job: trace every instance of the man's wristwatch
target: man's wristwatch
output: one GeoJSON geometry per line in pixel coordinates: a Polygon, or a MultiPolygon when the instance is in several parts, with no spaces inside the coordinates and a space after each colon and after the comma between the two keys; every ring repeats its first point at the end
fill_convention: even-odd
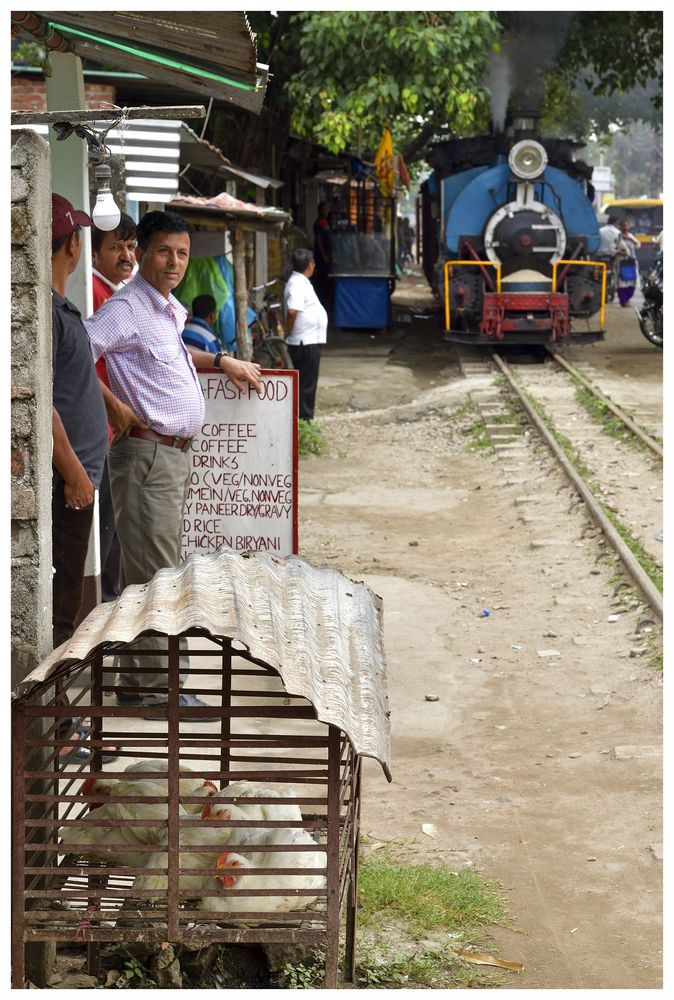
{"type": "Polygon", "coordinates": [[[224,351],[220,351],[215,354],[214,361],[214,368],[220,371],[221,367],[220,362],[223,356],[230,356],[228,352],[224,351]]]}

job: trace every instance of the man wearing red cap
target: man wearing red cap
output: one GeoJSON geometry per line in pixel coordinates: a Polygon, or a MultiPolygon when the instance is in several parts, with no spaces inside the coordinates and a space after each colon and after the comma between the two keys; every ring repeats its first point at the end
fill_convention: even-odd
{"type": "Polygon", "coordinates": [[[82,599],[83,577],[93,514],[94,492],[100,485],[108,442],[108,418],[120,435],[131,424],[143,425],[128,407],[116,400],[109,389],[105,389],[105,402],[95,368],[87,333],[78,310],[65,296],[67,278],[76,270],[81,254],[80,227],[92,225],[90,217],[82,211],[76,210],[68,200],[57,194],[52,194],[52,336],[53,392],[52,430],[53,434],[52,528],[53,590],[53,641],[56,648],[72,635],[82,599]]]}

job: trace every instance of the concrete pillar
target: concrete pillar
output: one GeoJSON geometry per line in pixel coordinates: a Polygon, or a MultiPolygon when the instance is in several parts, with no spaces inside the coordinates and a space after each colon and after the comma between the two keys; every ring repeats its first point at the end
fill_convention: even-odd
{"type": "MultiPolygon", "coordinates": [[[[64,141],[57,141],[56,133],[50,127],[49,134],[52,162],[52,176],[53,190],[70,200],[75,208],[89,212],[88,155],[86,142],[74,134],[64,141]]],[[[49,57],[52,73],[46,80],[47,106],[49,111],[86,109],[86,104],[81,59],[74,54],[53,52],[49,57]]],[[[89,227],[83,227],[82,234],[84,243],[80,266],[68,280],[67,296],[80,310],[84,317],[91,315],[93,308],[91,281],[91,247],[89,227]]]]}
{"type": "MultiPolygon", "coordinates": [[[[89,175],[87,142],[74,134],[59,142],[56,133],[50,128],[49,132],[52,166],[52,190],[68,199],[74,207],[89,213],[89,175]]],[[[52,52],[49,57],[52,74],[46,78],[47,106],[49,111],[86,109],[86,103],[81,59],[75,54],[52,52]]],[[[78,308],[85,319],[93,310],[91,248],[90,227],[82,227],[81,234],[83,248],[78,269],[68,278],[66,295],[78,308]]],[[[96,508],[85,568],[83,611],[87,612],[100,601],[100,559],[98,537],[98,514],[96,508]]]]}

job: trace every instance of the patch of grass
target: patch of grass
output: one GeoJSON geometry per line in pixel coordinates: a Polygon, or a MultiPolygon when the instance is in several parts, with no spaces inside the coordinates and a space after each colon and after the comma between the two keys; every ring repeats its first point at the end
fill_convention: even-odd
{"type": "Polygon", "coordinates": [[[304,962],[286,963],[281,972],[282,986],[291,989],[307,989],[322,988],[324,980],[324,969],[325,955],[315,950],[304,962]]]}
{"type": "Polygon", "coordinates": [[[482,930],[485,926],[504,921],[506,913],[505,906],[497,891],[497,883],[485,881],[472,870],[453,871],[446,865],[434,866],[427,864],[412,867],[403,866],[391,857],[366,857],[362,861],[359,879],[359,918],[363,926],[379,926],[392,919],[401,920],[416,934],[439,928],[467,934],[482,930]]]}
{"type": "Polygon", "coordinates": [[[610,409],[602,400],[598,398],[583,386],[578,384],[575,393],[576,399],[592,418],[603,430],[609,436],[619,440],[635,450],[652,454],[644,442],[631,431],[610,409]]]}
{"type": "Polygon", "coordinates": [[[359,987],[368,989],[377,988],[478,988],[498,985],[488,973],[466,968],[451,949],[439,944],[437,951],[409,954],[399,953],[386,958],[375,948],[365,951],[356,964],[356,982],[359,987]]]}
{"type": "Polygon", "coordinates": [[[320,454],[327,449],[327,442],[321,425],[315,420],[309,421],[300,419],[298,422],[298,432],[299,452],[300,456],[305,456],[311,454],[320,454]]]}
{"type": "Polygon", "coordinates": [[[492,443],[486,431],[485,425],[481,421],[472,425],[467,432],[470,438],[468,445],[468,450],[474,452],[486,450],[492,448],[492,443]]]}
{"type": "MultiPolygon", "coordinates": [[[[354,987],[362,989],[391,988],[475,988],[501,985],[493,973],[466,966],[449,946],[438,944],[437,950],[423,951],[416,945],[417,950],[409,954],[402,952],[390,953],[380,940],[363,945],[359,938],[356,948],[355,980],[354,987]]],[[[321,989],[324,985],[324,955],[314,951],[304,962],[286,963],[279,976],[279,987],[291,989],[321,989]]],[[[340,965],[343,969],[343,948],[340,954],[340,965]]]]}
{"type": "Polygon", "coordinates": [[[619,519],[617,515],[602,504],[604,512],[613,525],[620,536],[632,552],[659,592],[663,593],[663,569],[649,554],[644,548],[641,542],[633,535],[628,527],[619,519]]]}
{"type": "Polygon", "coordinates": [[[511,424],[513,423],[522,424],[522,417],[521,413],[513,408],[507,407],[503,413],[490,416],[489,422],[495,424],[511,424]]]}
{"type": "Polygon", "coordinates": [[[443,417],[459,434],[470,438],[467,447],[469,451],[481,451],[491,447],[491,442],[487,434],[484,423],[480,417],[475,402],[469,397],[464,403],[450,414],[443,417]]]}
{"type": "Polygon", "coordinates": [[[663,651],[658,652],[654,653],[649,657],[648,663],[651,668],[660,672],[663,672],[664,662],[663,651]]]}
{"type": "MultiPolygon", "coordinates": [[[[362,858],[359,876],[359,899],[356,947],[356,987],[362,989],[391,988],[484,988],[504,985],[503,974],[469,965],[457,955],[468,942],[476,943],[494,923],[507,923],[507,911],[497,883],[484,880],[471,870],[454,871],[446,865],[403,865],[398,856],[400,845],[389,845],[376,854],[367,854],[362,858]],[[438,940],[423,940],[434,932],[438,934],[438,940]]],[[[281,973],[280,986],[299,989],[322,988],[324,972],[324,956],[317,950],[298,963],[287,963],[281,973]]]]}

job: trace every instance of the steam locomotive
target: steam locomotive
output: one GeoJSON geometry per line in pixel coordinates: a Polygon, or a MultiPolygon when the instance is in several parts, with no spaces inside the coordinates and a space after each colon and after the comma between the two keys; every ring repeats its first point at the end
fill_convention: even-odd
{"type": "Polygon", "coordinates": [[[472,344],[540,344],[571,341],[589,342],[603,339],[606,267],[592,258],[600,246],[598,225],[592,203],[591,167],[575,158],[580,142],[540,139],[534,115],[515,115],[502,134],[445,141],[434,145],[427,156],[433,172],[421,187],[424,272],[443,308],[445,336],[450,341],[472,344]]]}

